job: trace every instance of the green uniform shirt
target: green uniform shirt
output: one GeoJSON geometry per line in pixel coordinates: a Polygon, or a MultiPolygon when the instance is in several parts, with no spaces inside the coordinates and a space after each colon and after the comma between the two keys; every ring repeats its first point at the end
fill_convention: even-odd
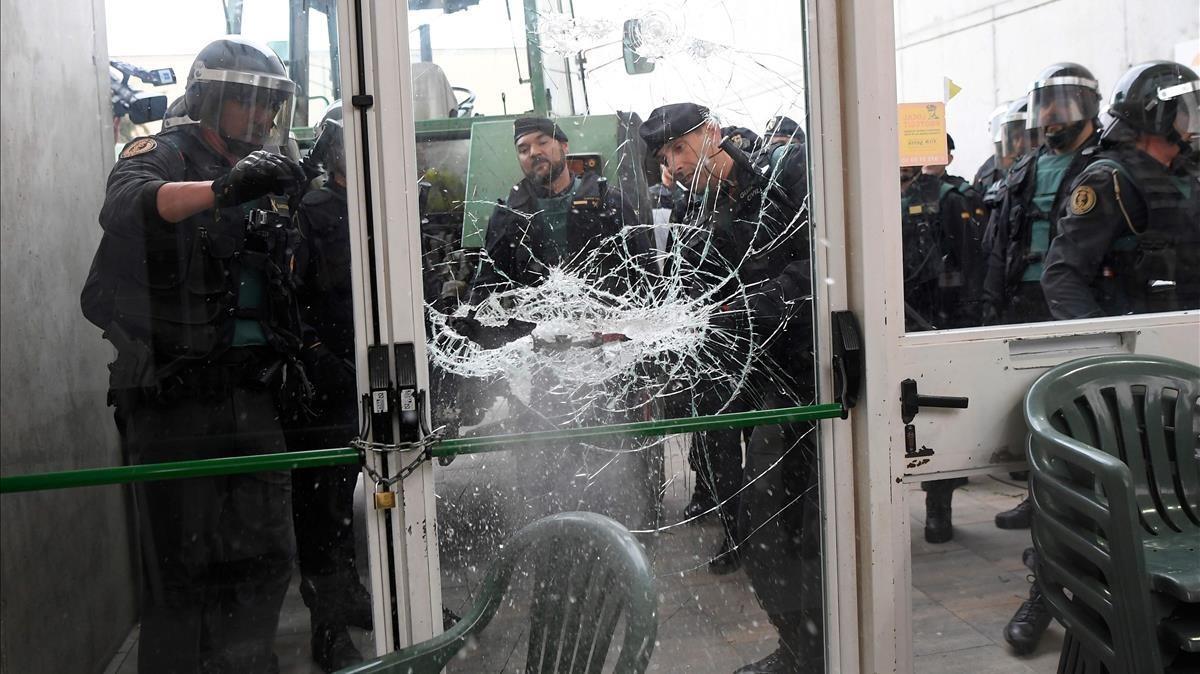
{"type": "MultiPolygon", "coordinates": [[[[1035,192],[1033,203],[1041,213],[1050,214],[1061,183],[1075,156],[1074,152],[1060,155],[1048,152],[1037,159],[1035,192]]],[[[1044,217],[1033,221],[1031,227],[1029,253],[1044,256],[1049,248],[1051,223],[1048,218],[1044,217]]],[[[1027,266],[1022,277],[1023,282],[1040,282],[1045,262],[1040,260],[1027,266]]]]}
{"type": "MultiPolygon", "coordinates": [[[[257,309],[264,300],[264,288],[265,280],[262,271],[241,268],[239,278],[238,307],[245,309],[257,309]]],[[[253,319],[236,319],[232,346],[243,346],[266,345],[266,339],[261,323],[253,319]]]]}
{"type": "Polygon", "coordinates": [[[560,251],[565,251],[567,247],[567,231],[568,215],[571,209],[573,198],[581,182],[580,178],[576,177],[568,190],[559,196],[537,199],[537,204],[542,218],[553,240],[560,251]]]}

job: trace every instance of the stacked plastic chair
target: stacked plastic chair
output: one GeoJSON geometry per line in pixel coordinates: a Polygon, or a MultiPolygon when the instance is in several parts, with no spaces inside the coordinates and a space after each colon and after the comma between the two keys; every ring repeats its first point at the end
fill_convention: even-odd
{"type": "Polygon", "coordinates": [[[442,671],[468,641],[484,629],[500,607],[517,567],[530,568],[534,578],[526,662],[526,672],[593,673],[610,670],[619,674],[639,674],[646,670],[657,639],[657,601],[652,570],[641,545],[626,529],[612,519],[590,512],[566,512],[543,518],[521,529],[503,548],[490,569],[473,606],[454,627],[428,641],[393,652],[371,661],[342,670],[339,674],[432,674],[442,671]],[[612,638],[621,626],[616,658],[610,657],[612,638]],[[606,661],[616,661],[606,668],[606,661]]]}
{"type": "Polygon", "coordinates": [[[1050,369],[1033,384],[1025,399],[1024,411],[1030,434],[1028,443],[1034,511],[1033,540],[1038,553],[1038,579],[1052,612],[1067,630],[1059,665],[1060,674],[1200,672],[1200,367],[1163,358],[1124,355],[1083,358],[1050,369]]]}

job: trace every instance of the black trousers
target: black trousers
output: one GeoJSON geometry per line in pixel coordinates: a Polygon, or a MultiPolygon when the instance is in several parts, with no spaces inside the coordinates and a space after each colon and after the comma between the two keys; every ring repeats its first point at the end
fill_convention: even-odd
{"type": "MultiPolygon", "coordinates": [[[[143,563],[139,672],[276,672],[278,666],[273,650],[280,609],[288,587],[294,555],[291,509],[291,479],[288,472],[260,473],[142,483],[135,488],[143,563]]],[[[127,456],[136,464],[282,452],[284,440],[272,394],[231,385],[224,390],[189,397],[179,393],[170,401],[126,401],[118,408],[127,456]]]]}
{"type": "MultiPolygon", "coordinates": [[[[314,624],[345,621],[344,603],[347,597],[347,588],[358,582],[354,545],[353,506],[354,491],[359,477],[359,466],[349,465],[301,469],[293,472],[293,513],[299,569],[303,578],[309,582],[315,595],[309,604],[314,624]]],[[[345,447],[358,433],[357,409],[353,392],[339,397],[328,411],[298,427],[287,429],[286,434],[289,451],[299,451],[345,447]]]]}
{"type": "MultiPolygon", "coordinates": [[[[721,505],[719,513],[728,537],[735,542],[739,539],[737,534],[738,502],[738,492],[743,484],[742,429],[718,429],[693,433],[688,458],[689,466],[696,473],[696,478],[721,505]]],[[[718,401],[702,399],[696,412],[702,415],[748,411],[749,407],[737,400],[722,409],[718,401]]]]}
{"type": "MultiPolygon", "coordinates": [[[[743,562],[756,597],[779,631],[781,645],[799,665],[801,671],[824,672],[823,599],[819,476],[815,432],[812,424],[799,423],[755,427],[747,450],[745,478],[748,485],[740,498],[739,533],[742,539],[743,562]]],[[[787,401],[768,399],[762,407],[766,409],[788,405],[787,401]]]]}

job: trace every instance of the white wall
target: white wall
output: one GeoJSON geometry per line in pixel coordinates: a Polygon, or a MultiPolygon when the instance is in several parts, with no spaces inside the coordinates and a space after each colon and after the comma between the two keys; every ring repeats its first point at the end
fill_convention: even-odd
{"type": "Polygon", "coordinates": [[[896,0],[898,96],[901,103],[943,99],[943,77],[948,77],[964,89],[947,106],[948,127],[957,144],[956,161],[951,171],[970,178],[992,149],[986,134],[987,117],[997,104],[1024,95],[1029,83],[1043,67],[1059,61],[1075,61],[1089,68],[1098,79],[1105,102],[1118,78],[1132,65],[1151,59],[1176,59],[1176,45],[1200,37],[1200,4],[1193,0],[896,0]]]}

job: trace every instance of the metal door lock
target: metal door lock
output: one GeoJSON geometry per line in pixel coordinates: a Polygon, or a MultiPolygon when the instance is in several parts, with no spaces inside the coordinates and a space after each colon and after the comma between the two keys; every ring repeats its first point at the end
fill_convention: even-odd
{"type": "Polygon", "coordinates": [[[917,387],[917,382],[909,377],[901,382],[901,406],[902,420],[905,424],[904,432],[905,438],[905,458],[916,458],[932,456],[935,450],[925,446],[917,447],[915,428],[912,422],[922,406],[929,407],[960,409],[968,408],[969,399],[965,397],[919,395],[917,387]]]}

